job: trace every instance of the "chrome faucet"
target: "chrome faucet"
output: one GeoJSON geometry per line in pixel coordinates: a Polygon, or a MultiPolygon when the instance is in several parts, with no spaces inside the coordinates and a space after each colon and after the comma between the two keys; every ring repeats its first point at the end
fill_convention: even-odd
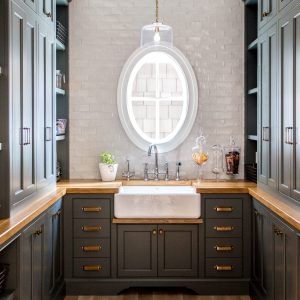
{"type": "Polygon", "coordinates": [[[131,161],[127,160],[127,171],[125,171],[122,173],[122,177],[124,177],[129,181],[131,177],[134,177],[135,176],[135,172],[131,172],[130,169],[130,162],[131,161]]]}
{"type": "Polygon", "coordinates": [[[180,170],[181,162],[177,162],[176,165],[177,169],[176,167],[176,176],[175,180],[178,181],[180,180],[180,170]]]}
{"type": "Polygon", "coordinates": [[[157,146],[155,144],[151,144],[149,147],[148,152],[148,156],[151,156],[152,152],[152,148],[154,149],[155,159],[155,165],[154,176],[154,180],[158,181],[159,179],[158,161],[158,153],[157,146]]]}

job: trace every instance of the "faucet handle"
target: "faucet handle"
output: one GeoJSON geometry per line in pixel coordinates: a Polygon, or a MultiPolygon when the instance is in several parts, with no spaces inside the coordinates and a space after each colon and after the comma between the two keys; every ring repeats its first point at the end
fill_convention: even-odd
{"type": "Polygon", "coordinates": [[[176,173],[176,181],[179,181],[180,179],[180,170],[181,162],[177,162],[176,164],[177,168],[176,173]]]}
{"type": "Polygon", "coordinates": [[[145,163],[144,166],[144,180],[147,181],[148,181],[148,163],[145,163]]]}
{"type": "Polygon", "coordinates": [[[165,162],[165,180],[168,181],[169,179],[169,171],[168,162],[165,162]]]}

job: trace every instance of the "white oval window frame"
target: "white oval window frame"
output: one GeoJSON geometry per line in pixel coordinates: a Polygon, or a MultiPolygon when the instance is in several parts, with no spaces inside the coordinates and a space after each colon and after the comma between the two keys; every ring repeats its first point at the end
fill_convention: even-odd
{"type": "Polygon", "coordinates": [[[130,119],[127,106],[127,89],[130,76],[136,64],[146,55],[155,51],[165,52],[174,58],[179,64],[185,75],[188,88],[188,106],[185,120],[177,134],[170,140],[166,142],[157,144],[160,153],[168,152],[177,148],[188,136],[194,124],[197,115],[198,105],[198,86],[195,74],[191,65],[188,60],[180,50],[175,47],[169,47],[165,45],[149,45],[151,46],[139,48],[129,57],[124,66],[121,73],[118,84],[117,101],[118,111],[121,123],[128,137],[136,146],[145,151],[147,151],[149,146],[149,142],[143,139],[134,127],[130,119]]]}

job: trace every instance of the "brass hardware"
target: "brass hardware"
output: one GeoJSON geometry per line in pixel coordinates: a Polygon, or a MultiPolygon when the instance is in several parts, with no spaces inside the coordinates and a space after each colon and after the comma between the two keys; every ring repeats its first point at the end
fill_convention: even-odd
{"type": "Polygon", "coordinates": [[[233,251],[234,247],[230,245],[217,245],[214,247],[217,252],[228,252],[233,251]]]}
{"type": "Polygon", "coordinates": [[[153,235],[156,235],[157,233],[158,232],[154,229],[152,232],[153,235]]]}
{"type": "Polygon", "coordinates": [[[57,216],[61,215],[62,211],[60,210],[56,212],[58,213],[55,214],[55,216],[57,216]]]}
{"type": "Polygon", "coordinates": [[[231,271],[235,268],[231,265],[215,265],[214,268],[215,270],[220,271],[231,271]]]}
{"type": "Polygon", "coordinates": [[[254,214],[255,216],[259,216],[261,214],[256,210],[254,210],[254,214]]]}
{"type": "Polygon", "coordinates": [[[99,272],[102,268],[102,266],[100,265],[84,265],[80,268],[84,271],[97,271],[99,272]]]}
{"type": "Polygon", "coordinates": [[[284,233],[280,230],[276,228],[274,228],[274,233],[278,236],[284,235],[282,234],[284,233]]]}
{"type": "Polygon", "coordinates": [[[262,15],[263,18],[269,16],[270,15],[270,11],[265,11],[267,12],[263,12],[262,15]]]}
{"type": "Polygon", "coordinates": [[[49,13],[45,13],[46,16],[50,18],[52,18],[52,16],[51,12],[47,12],[49,13]]]}
{"type": "Polygon", "coordinates": [[[235,209],[232,207],[216,207],[213,209],[217,212],[231,212],[235,209]]]}
{"type": "Polygon", "coordinates": [[[163,230],[161,228],[159,231],[160,236],[161,235],[163,234],[163,230]]]}
{"type": "Polygon", "coordinates": [[[234,229],[234,227],[232,226],[214,226],[214,230],[215,230],[219,232],[224,232],[233,231],[234,229]]]}
{"type": "Polygon", "coordinates": [[[82,211],[85,212],[99,212],[103,209],[100,207],[82,207],[82,211]]]}
{"type": "Polygon", "coordinates": [[[38,229],[40,230],[35,231],[34,235],[36,236],[40,236],[38,235],[42,234],[43,230],[42,232],[42,229],[38,229]]]}
{"type": "Polygon", "coordinates": [[[99,245],[95,245],[93,246],[83,246],[81,247],[82,251],[89,252],[100,252],[102,249],[103,248],[99,245]]]}
{"type": "Polygon", "coordinates": [[[101,231],[102,227],[100,226],[83,226],[81,227],[82,231],[87,232],[97,232],[101,231]]]}

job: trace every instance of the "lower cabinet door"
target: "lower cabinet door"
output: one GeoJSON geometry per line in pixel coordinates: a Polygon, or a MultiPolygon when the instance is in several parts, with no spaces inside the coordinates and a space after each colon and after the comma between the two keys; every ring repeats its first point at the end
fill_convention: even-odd
{"type": "Polygon", "coordinates": [[[157,225],[142,225],[118,225],[118,277],[157,277],[157,225]]]}
{"type": "Polygon", "coordinates": [[[26,228],[22,234],[21,250],[21,288],[20,292],[21,296],[21,299],[26,299],[35,300],[48,299],[43,290],[45,279],[45,267],[46,263],[44,255],[45,226],[45,220],[44,216],[40,217],[40,218],[27,228],[26,228]]]}
{"type": "Polygon", "coordinates": [[[198,272],[198,225],[158,225],[158,276],[173,277],[188,277],[197,276],[198,272]]]}

